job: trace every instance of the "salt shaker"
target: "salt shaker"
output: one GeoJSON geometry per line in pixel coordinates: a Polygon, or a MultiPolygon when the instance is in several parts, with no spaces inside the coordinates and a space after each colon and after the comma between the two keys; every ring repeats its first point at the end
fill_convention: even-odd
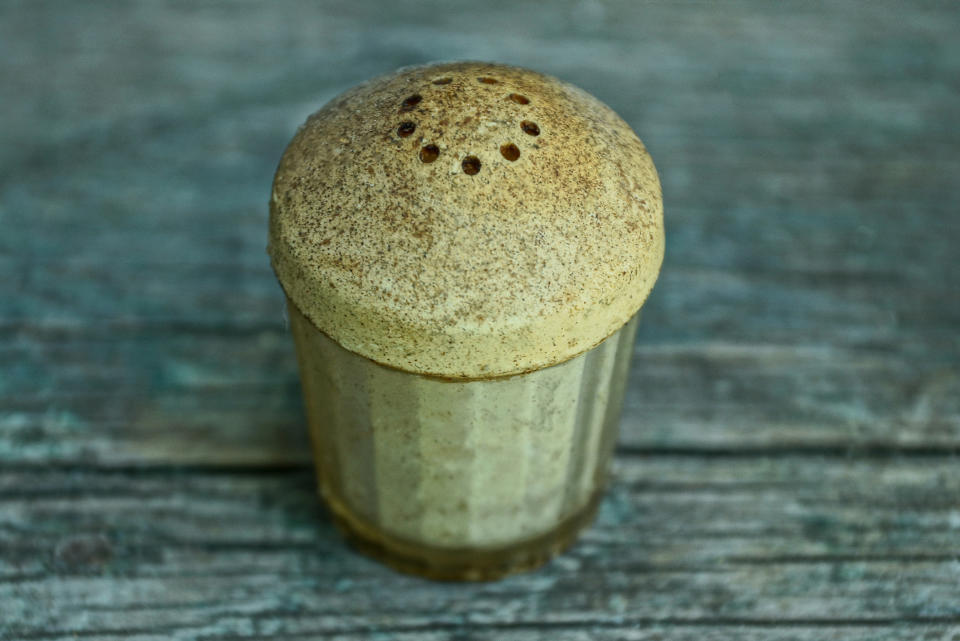
{"type": "Polygon", "coordinates": [[[308,118],[286,149],[275,175],[270,206],[269,255],[287,299],[321,494],[342,531],[361,550],[398,569],[438,579],[490,579],[537,566],[570,544],[593,516],[601,496],[615,440],[638,313],[657,277],[664,252],[661,190],[652,159],[631,128],[608,107],[581,89],[537,72],[498,64],[462,62],[405,68],[349,89],[308,118]]]}

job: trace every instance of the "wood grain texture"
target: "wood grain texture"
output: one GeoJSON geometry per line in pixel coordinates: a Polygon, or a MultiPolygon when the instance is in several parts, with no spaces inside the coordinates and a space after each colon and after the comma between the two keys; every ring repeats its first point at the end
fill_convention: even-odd
{"type": "Polygon", "coordinates": [[[701,639],[960,639],[960,193],[955,186],[960,164],[960,10],[948,2],[600,2],[354,2],[0,2],[0,638],[5,639],[701,639]],[[500,60],[552,73],[597,95],[628,120],[651,150],[664,186],[668,245],[662,277],[643,311],[623,421],[615,481],[597,523],[576,548],[541,571],[492,584],[447,587],[400,576],[347,551],[314,499],[292,345],[265,252],[268,193],[273,169],[297,126],[324,101],[361,80],[406,64],[456,58],[500,60]]]}
{"type": "Polygon", "coordinates": [[[14,637],[42,629],[46,638],[69,638],[69,631],[90,629],[137,638],[170,633],[182,638],[294,637],[318,634],[359,635],[370,630],[389,635],[428,633],[478,639],[538,630],[600,638],[648,638],[657,629],[668,638],[688,638],[720,627],[741,630],[751,638],[782,638],[788,629],[846,629],[866,638],[882,626],[898,624],[919,632],[960,626],[960,557],[957,460],[949,456],[848,461],[791,456],[774,460],[621,456],[614,483],[596,524],[570,552],[540,571],[486,584],[440,585],[398,575],[344,549],[327,516],[317,508],[310,468],[250,471],[194,468],[177,472],[26,465],[0,474],[0,531],[6,542],[0,562],[0,600],[8,614],[6,632],[14,637]]]}

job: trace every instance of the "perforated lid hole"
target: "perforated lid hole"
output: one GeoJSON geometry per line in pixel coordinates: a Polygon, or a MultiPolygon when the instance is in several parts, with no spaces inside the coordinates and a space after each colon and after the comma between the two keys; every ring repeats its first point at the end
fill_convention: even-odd
{"type": "Polygon", "coordinates": [[[509,161],[515,161],[520,157],[520,151],[516,144],[510,143],[506,143],[500,146],[500,152],[503,157],[509,161]]]}
{"type": "Polygon", "coordinates": [[[520,127],[526,134],[534,136],[538,136],[540,133],[540,129],[538,125],[534,122],[525,120],[520,123],[520,127]]]}
{"type": "Polygon", "coordinates": [[[466,156],[462,162],[462,168],[464,172],[469,175],[475,175],[480,171],[481,163],[479,159],[475,156],[466,156]]]}
{"type": "Polygon", "coordinates": [[[413,110],[422,100],[422,96],[418,94],[415,94],[408,97],[401,102],[400,112],[407,112],[413,110]]]}
{"type": "Polygon", "coordinates": [[[439,155],[440,151],[436,145],[432,144],[427,144],[420,149],[419,156],[420,160],[425,163],[431,163],[435,161],[439,155]]]}

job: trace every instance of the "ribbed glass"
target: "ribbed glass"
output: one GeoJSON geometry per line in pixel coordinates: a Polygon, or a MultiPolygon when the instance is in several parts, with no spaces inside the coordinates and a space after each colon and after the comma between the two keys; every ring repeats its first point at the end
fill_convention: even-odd
{"type": "Polygon", "coordinates": [[[605,478],[616,435],[637,317],[594,349],[564,363],[526,374],[497,379],[454,382],[390,369],[344,349],[319,331],[290,303],[289,309],[321,492],[341,526],[360,547],[399,568],[440,578],[489,578],[537,565],[569,543],[591,518],[605,478]]]}

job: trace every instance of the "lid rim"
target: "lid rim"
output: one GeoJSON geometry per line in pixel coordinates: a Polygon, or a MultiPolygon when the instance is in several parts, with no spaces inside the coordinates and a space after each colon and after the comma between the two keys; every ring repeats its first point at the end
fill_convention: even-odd
{"type": "Polygon", "coordinates": [[[595,349],[619,332],[637,316],[641,313],[643,307],[637,309],[626,321],[609,334],[593,345],[558,361],[516,372],[483,376],[458,376],[412,370],[381,361],[346,347],[329,334],[318,327],[303,311],[287,293],[282,284],[278,279],[281,288],[284,292],[286,303],[296,313],[309,325],[311,329],[321,334],[341,348],[358,357],[390,370],[441,382],[456,383],[482,382],[489,381],[500,381],[526,375],[565,364],[595,349]]]}

